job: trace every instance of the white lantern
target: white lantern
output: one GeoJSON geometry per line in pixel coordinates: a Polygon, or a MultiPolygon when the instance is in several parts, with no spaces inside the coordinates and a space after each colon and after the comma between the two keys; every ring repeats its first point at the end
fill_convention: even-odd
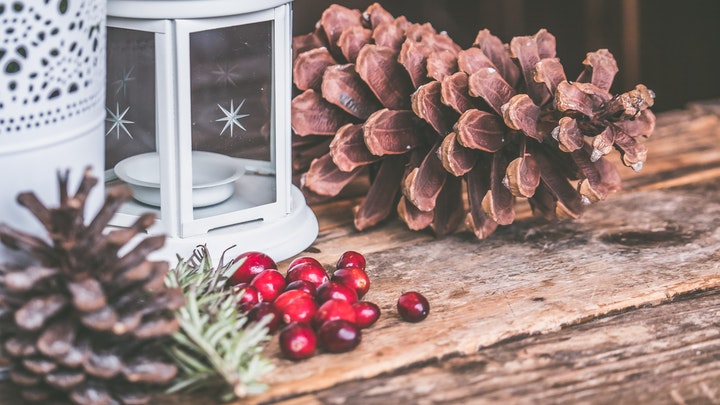
{"type": "Polygon", "coordinates": [[[112,222],[116,226],[130,226],[141,213],[155,210],[158,214],[157,224],[150,231],[169,235],[166,253],[186,255],[198,244],[206,244],[214,256],[233,244],[244,250],[260,250],[279,260],[290,257],[310,245],[318,234],[317,221],[300,192],[291,182],[290,107],[291,91],[291,0],[265,0],[261,2],[230,0],[108,0],[106,159],[107,187],[124,182],[133,188],[135,199],[123,206],[112,222]]]}

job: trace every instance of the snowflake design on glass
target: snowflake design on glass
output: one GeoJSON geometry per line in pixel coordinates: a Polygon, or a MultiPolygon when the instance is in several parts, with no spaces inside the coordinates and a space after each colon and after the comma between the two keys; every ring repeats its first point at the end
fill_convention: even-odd
{"type": "Polygon", "coordinates": [[[129,106],[121,113],[119,110],[119,104],[116,103],[116,108],[115,112],[106,107],[108,114],[106,121],[112,123],[110,129],[106,132],[106,136],[110,134],[114,130],[116,131],[116,135],[117,139],[120,139],[120,130],[124,131],[131,140],[133,137],[126,127],[126,124],[134,124],[134,122],[123,118],[129,110],[129,106]]]}
{"type": "Polygon", "coordinates": [[[126,94],[127,86],[129,82],[136,80],[132,75],[134,68],[134,66],[127,71],[124,68],[122,78],[113,82],[113,84],[116,88],[115,95],[119,94],[122,89],[123,96],[127,95],[126,94]]]}
{"type": "Polygon", "coordinates": [[[230,128],[230,138],[234,137],[233,129],[236,126],[244,131],[247,131],[245,127],[241,124],[239,120],[249,116],[249,114],[240,114],[239,112],[241,108],[244,104],[246,100],[244,98],[236,108],[234,108],[234,102],[231,98],[230,107],[231,108],[227,109],[223,108],[220,104],[217,104],[222,111],[226,116],[218,119],[215,121],[224,121],[226,122],[220,134],[220,137],[224,133],[226,129],[230,128]]]}
{"type": "Polygon", "coordinates": [[[240,73],[236,71],[240,67],[237,65],[231,65],[227,63],[223,65],[217,65],[217,68],[210,73],[216,76],[216,83],[221,83],[226,86],[231,85],[237,87],[237,83],[235,81],[241,78],[240,73]]]}

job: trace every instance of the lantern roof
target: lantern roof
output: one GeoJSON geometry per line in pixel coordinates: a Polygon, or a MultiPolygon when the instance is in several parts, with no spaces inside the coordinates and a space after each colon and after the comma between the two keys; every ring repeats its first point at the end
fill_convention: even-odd
{"type": "Polygon", "coordinates": [[[249,13],[271,9],[284,4],[292,3],[293,0],[264,0],[260,1],[254,0],[108,0],[108,16],[141,19],[179,19],[208,18],[249,13]]]}

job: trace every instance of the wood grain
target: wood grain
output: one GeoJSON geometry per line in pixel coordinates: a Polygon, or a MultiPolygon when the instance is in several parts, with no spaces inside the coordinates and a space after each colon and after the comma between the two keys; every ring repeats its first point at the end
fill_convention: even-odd
{"type": "Polygon", "coordinates": [[[342,382],[372,377],[414,364],[421,364],[453,356],[463,356],[510,338],[549,332],[630,307],[657,304],[683,293],[720,286],[720,190],[716,187],[711,191],[695,192],[691,190],[653,191],[626,194],[595,207],[580,220],[545,225],[529,219],[502,230],[491,240],[479,242],[465,235],[398,247],[369,255],[368,271],[374,284],[367,298],[379,304],[384,314],[380,322],[365,334],[363,344],[353,352],[341,355],[320,355],[298,364],[278,359],[278,368],[267,381],[273,386],[260,400],[275,399],[323,389],[342,382]],[[432,306],[430,318],[418,324],[407,324],[399,320],[393,307],[396,298],[405,290],[419,290],[427,296],[432,306]]]}
{"type": "Polygon", "coordinates": [[[294,403],[357,404],[432,404],[455,403],[492,404],[503,403],[526,404],[549,403],[640,404],[720,404],[720,362],[716,361],[720,356],[720,327],[717,322],[720,311],[720,290],[713,290],[707,293],[690,295],[670,304],[633,310],[562,330],[558,332],[533,336],[484,348],[471,355],[455,357],[421,367],[415,367],[371,380],[351,382],[295,399],[294,403]]]}
{"type": "MultiPolygon", "coordinates": [[[[621,393],[631,389],[634,379],[655,378],[676,390],[670,400],[681,404],[688,398],[718,399],[716,365],[701,366],[718,359],[716,343],[717,320],[708,332],[709,346],[703,346],[701,326],[717,315],[717,293],[693,313],[687,308],[666,322],[687,321],[676,329],[663,329],[645,309],[628,312],[651,324],[629,321],[612,322],[608,314],[667,302],[679,296],[720,287],[720,142],[720,117],[703,105],[659,115],[656,133],[648,142],[650,153],[647,165],[640,174],[624,168],[624,190],[591,207],[580,220],[550,223],[531,217],[527,206],[520,206],[518,219],[513,225],[499,229],[490,239],[480,241],[465,231],[437,240],[430,233],[409,231],[396,219],[361,234],[352,228],[352,207],[360,201],[357,197],[313,205],[320,220],[320,235],[308,252],[330,266],[344,250],[353,249],[366,254],[372,287],[366,298],[378,304],[384,313],[379,321],[363,335],[363,343],[353,352],[339,355],[321,354],[300,363],[279,359],[276,340],[269,342],[266,354],[275,360],[276,370],[265,380],[271,387],[265,394],[240,403],[393,403],[398,399],[421,403],[433,403],[511,399],[517,402],[622,402],[621,393]],[[407,290],[419,290],[430,299],[431,315],[419,324],[402,323],[394,308],[397,297],[407,290]],[[644,371],[634,377],[633,365],[652,364],[654,355],[662,372],[644,371]],[[689,363],[693,348],[700,352],[695,365],[689,363]],[[451,381],[462,369],[469,372],[455,384],[451,381]],[[659,346],[651,344],[654,336],[665,340],[659,346]],[[593,397],[597,392],[607,394],[607,401],[593,397]],[[564,336],[552,342],[537,339],[564,336]]],[[[210,402],[211,394],[196,396],[159,396],[154,405],[185,405],[210,402]]],[[[0,405],[13,404],[12,395],[0,384],[0,405]]],[[[673,309],[679,301],[666,306],[673,309]]]]}

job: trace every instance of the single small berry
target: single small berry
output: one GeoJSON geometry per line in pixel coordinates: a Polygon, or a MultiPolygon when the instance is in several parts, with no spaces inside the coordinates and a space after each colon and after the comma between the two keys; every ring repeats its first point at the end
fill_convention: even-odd
{"type": "Polygon", "coordinates": [[[250,285],[256,288],[260,293],[264,301],[274,301],[277,296],[285,289],[286,285],[285,279],[280,272],[274,269],[267,269],[256,275],[251,282],[250,285]]]}
{"type": "Polygon", "coordinates": [[[315,332],[308,324],[304,323],[294,322],[282,329],[279,336],[279,340],[280,348],[285,357],[295,360],[305,359],[311,357],[315,352],[317,344],[317,338],[315,332]]]}
{"type": "Polygon", "coordinates": [[[330,353],[337,353],[349,351],[358,346],[361,341],[361,330],[355,324],[345,320],[339,319],[326,322],[321,326],[317,333],[317,338],[321,346],[330,353]]]}
{"type": "Polygon", "coordinates": [[[251,308],[247,315],[250,322],[258,322],[267,317],[268,318],[266,326],[267,326],[269,334],[274,334],[279,328],[281,324],[281,313],[277,310],[273,304],[267,301],[260,302],[251,308]]]}
{"type": "Polygon", "coordinates": [[[287,284],[285,291],[296,290],[301,290],[306,292],[312,296],[316,295],[317,290],[316,286],[312,283],[308,281],[304,280],[297,280],[287,284]]]}
{"type": "Polygon", "coordinates": [[[289,324],[293,322],[301,322],[310,323],[312,320],[318,309],[317,304],[313,298],[305,297],[299,297],[293,300],[291,305],[287,305],[284,309],[280,311],[282,314],[282,319],[284,323],[289,324]]]}
{"type": "Polygon", "coordinates": [[[233,264],[238,264],[238,268],[234,271],[232,275],[228,280],[228,285],[236,285],[240,283],[250,283],[255,276],[264,270],[271,269],[277,269],[277,265],[273,259],[261,252],[252,251],[243,253],[233,260],[233,264]]]}
{"type": "Polygon", "coordinates": [[[428,316],[430,309],[429,303],[425,297],[421,294],[413,291],[414,292],[406,292],[399,297],[397,303],[397,309],[403,320],[410,322],[418,322],[423,320],[428,316]]]}
{"type": "Polygon", "coordinates": [[[288,267],[288,271],[294,267],[300,264],[309,263],[321,268],[323,267],[321,263],[316,259],[312,257],[306,256],[301,256],[291,261],[288,267]]]}
{"type": "Polygon", "coordinates": [[[366,272],[362,269],[358,267],[348,267],[336,270],[331,278],[331,281],[337,282],[355,290],[359,299],[361,299],[368,291],[370,287],[370,281],[366,272]]]}
{"type": "Polygon", "coordinates": [[[361,254],[357,252],[353,251],[345,251],[341,256],[336,264],[336,268],[340,269],[348,267],[358,267],[365,270],[366,266],[366,262],[365,257],[361,254]]]}
{"type": "Polygon", "coordinates": [[[351,304],[344,300],[336,299],[330,299],[320,306],[314,316],[312,321],[312,325],[317,328],[321,327],[324,323],[335,320],[342,319],[352,323],[356,323],[356,314],[351,304]]]}
{"type": "Polygon", "coordinates": [[[263,300],[262,294],[254,287],[250,285],[241,284],[244,285],[236,290],[240,297],[238,301],[239,308],[241,312],[246,312],[250,310],[255,305],[263,300]]]}
{"type": "Polygon", "coordinates": [[[292,306],[294,302],[298,299],[302,297],[312,299],[314,299],[314,296],[301,289],[297,289],[293,290],[287,290],[283,292],[277,297],[273,303],[276,309],[277,309],[281,312],[284,312],[286,308],[292,306]]]}
{"type": "Polygon", "coordinates": [[[354,310],[356,315],[356,324],[362,329],[368,328],[372,325],[378,320],[381,313],[380,309],[375,303],[367,301],[359,301],[352,304],[354,310]]]}
{"type": "Polygon", "coordinates": [[[331,299],[338,299],[346,301],[351,304],[357,301],[358,298],[356,290],[338,282],[329,281],[319,286],[316,293],[316,300],[321,304],[331,299]]]}
{"type": "Polygon", "coordinates": [[[312,263],[302,263],[288,270],[286,277],[287,284],[299,280],[304,280],[309,282],[318,287],[329,280],[328,274],[322,266],[319,266],[312,263]]]}

